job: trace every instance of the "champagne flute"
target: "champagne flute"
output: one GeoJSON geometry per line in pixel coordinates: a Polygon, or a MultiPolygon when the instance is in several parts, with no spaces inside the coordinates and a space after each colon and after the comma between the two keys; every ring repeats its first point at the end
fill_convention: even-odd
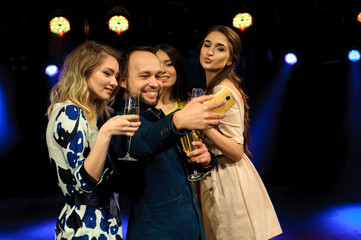
{"type": "MultiPolygon", "coordinates": [[[[126,97],[125,104],[124,113],[125,115],[129,115],[134,114],[139,115],[139,95],[135,94],[130,94],[128,93],[126,97]]],[[[130,150],[130,146],[132,137],[127,137],[128,141],[128,150],[125,156],[121,158],[118,158],[118,160],[131,161],[136,161],[138,160],[130,156],[129,152],[130,150]]]]}
{"type": "MultiPolygon", "coordinates": [[[[192,132],[188,133],[187,134],[187,135],[181,138],[181,141],[184,151],[187,153],[194,150],[194,146],[192,144],[193,141],[199,139],[197,135],[193,129],[192,132]]],[[[197,171],[195,168],[194,163],[192,164],[193,168],[193,173],[188,176],[188,180],[191,181],[197,181],[201,179],[205,176],[205,174],[197,171]]],[[[204,90],[201,88],[193,88],[191,97],[194,98],[203,95],[204,90]]]]}

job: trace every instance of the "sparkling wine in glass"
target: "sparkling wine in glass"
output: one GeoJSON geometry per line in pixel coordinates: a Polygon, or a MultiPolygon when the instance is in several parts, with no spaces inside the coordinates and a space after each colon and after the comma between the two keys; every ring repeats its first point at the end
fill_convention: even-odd
{"type": "MultiPolygon", "coordinates": [[[[184,151],[187,153],[194,150],[194,146],[192,144],[193,140],[197,140],[199,139],[197,135],[193,129],[192,132],[188,133],[187,134],[187,135],[181,138],[181,141],[184,151]]],[[[193,168],[193,173],[188,176],[188,180],[191,181],[197,181],[201,179],[205,176],[205,174],[197,171],[195,168],[194,163],[192,164],[193,168]]],[[[193,88],[191,97],[194,98],[203,95],[204,90],[201,88],[193,88]]]]}
{"type": "MultiPolygon", "coordinates": [[[[135,94],[127,94],[125,102],[124,114],[127,115],[129,115],[134,114],[139,115],[139,95],[135,94]]],[[[130,156],[129,152],[130,150],[131,138],[133,137],[128,137],[128,150],[125,156],[121,158],[118,158],[118,160],[131,161],[136,161],[138,160],[130,156]]]]}

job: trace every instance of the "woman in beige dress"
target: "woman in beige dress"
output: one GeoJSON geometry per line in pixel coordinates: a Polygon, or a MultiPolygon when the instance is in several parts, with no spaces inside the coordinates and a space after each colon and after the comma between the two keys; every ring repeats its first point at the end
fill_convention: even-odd
{"type": "Polygon", "coordinates": [[[218,156],[218,166],[201,181],[201,189],[202,211],[207,240],[243,240],[254,239],[258,240],[269,239],[282,233],[278,219],[266,189],[259,175],[248,156],[252,156],[248,149],[249,139],[248,129],[249,125],[249,108],[246,95],[241,88],[241,79],[235,74],[233,67],[239,62],[241,47],[241,42],[237,33],[228,27],[218,25],[210,28],[203,39],[200,52],[200,63],[204,71],[207,85],[206,94],[215,93],[224,88],[228,88],[235,100],[235,104],[226,112],[226,116],[217,127],[202,132],[204,140],[209,148],[218,156]]]}

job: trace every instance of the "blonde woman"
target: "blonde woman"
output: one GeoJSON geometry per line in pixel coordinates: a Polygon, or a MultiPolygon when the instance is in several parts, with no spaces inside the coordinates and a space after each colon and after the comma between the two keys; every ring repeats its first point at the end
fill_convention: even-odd
{"type": "Polygon", "coordinates": [[[241,78],[237,76],[233,69],[240,60],[241,42],[237,33],[227,26],[217,25],[210,28],[203,39],[200,52],[200,63],[204,71],[207,86],[206,94],[214,94],[224,88],[228,88],[235,100],[235,104],[226,112],[225,116],[215,128],[203,131],[207,147],[217,155],[218,163],[214,170],[201,181],[201,190],[202,210],[207,240],[265,240],[282,233],[274,208],[262,181],[248,156],[252,156],[248,148],[249,142],[249,108],[246,95],[241,88],[241,78]]]}
{"type": "Polygon", "coordinates": [[[117,116],[109,119],[98,130],[97,123],[98,118],[106,118],[110,116],[110,109],[109,105],[113,100],[118,90],[119,68],[119,52],[108,46],[102,45],[92,41],[87,41],[70,53],[65,60],[59,82],[52,90],[50,96],[50,104],[48,111],[49,120],[46,132],[46,138],[49,155],[53,170],[57,177],[57,182],[65,198],[65,205],[57,219],[55,239],[90,239],[94,240],[101,239],[122,239],[122,228],[119,213],[115,207],[117,200],[110,183],[113,170],[107,158],[108,147],[112,135],[121,135],[132,136],[140,124],[137,115],[131,115],[117,116]]]}

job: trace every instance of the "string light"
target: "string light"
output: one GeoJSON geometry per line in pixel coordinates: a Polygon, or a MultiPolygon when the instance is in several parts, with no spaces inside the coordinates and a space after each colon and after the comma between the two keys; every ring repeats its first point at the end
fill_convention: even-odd
{"type": "Polygon", "coordinates": [[[70,31],[70,25],[69,20],[63,17],[54,17],[50,22],[49,27],[50,25],[50,30],[51,32],[60,36],[62,36],[69,31],[70,31]]]}
{"type": "Polygon", "coordinates": [[[110,30],[115,32],[119,35],[124,32],[128,30],[129,28],[129,21],[123,16],[118,15],[110,18],[108,23],[109,27],[110,30]]]}
{"type": "Polygon", "coordinates": [[[361,12],[358,14],[357,21],[361,22],[361,12]]]}
{"type": "Polygon", "coordinates": [[[238,13],[233,19],[233,26],[243,31],[247,28],[252,25],[252,16],[248,13],[238,13]]]}

